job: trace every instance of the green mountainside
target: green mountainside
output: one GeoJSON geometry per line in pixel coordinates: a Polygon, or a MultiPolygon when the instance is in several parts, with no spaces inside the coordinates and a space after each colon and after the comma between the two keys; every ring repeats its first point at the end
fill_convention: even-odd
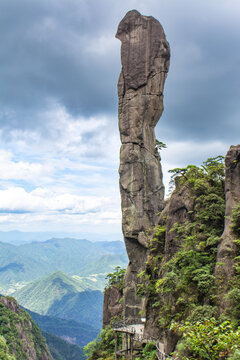
{"type": "Polygon", "coordinates": [[[125,248],[123,243],[119,241],[107,242],[92,242],[85,240],[79,240],[67,238],[63,239],[53,239],[43,242],[34,242],[29,244],[25,244],[17,246],[6,243],[0,243],[0,283],[2,288],[11,287],[8,285],[19,283],[26,283],[38,279],[58,270],[62,271],[68,275],[88,276],[94,274],[105,274],[109,272],[116,266],[126,266],[127,262],[127,257],[125,248]]]}
{"type": "Polygon", "coordinates": [[[118,266],[126,268],[128,261],[125,253],[120,254],[122,253],[115,255],[109,254],[101,256],[100,258],[94,261],[90,262],[86,270],[82,271],[82,275],[88,276],[86,275],[91,274],[104,274],[104,283],[106,282],[105,279],[106,274],[110,272],[115,268],[118,266]]]}
{"type": "Polygon", "coordinates": [[[64,340],[59,337],[52,334],[50,334],[46,332],[42,332],[42,333],[46,340],[49,349],[52,355],[54,360],[83,360],[86,358],[83,349],[76,345],[70,343],[64,340]]]}
{"type": "Polygon", "coordinates": [[[61,318],[73,320],[89,324],[97,328],[101,328],[102,316],[103,294],[99,291],[84,290],[78,280],[72,278],[58,271],[42,279],[36,281],[15,292],[13,296],[17,299],[20,304],[26,308],[43,315],[50,315],[61,318]]]}
{"type": "Polygon", "coordinates": [[[0,297],[0,360],[53,360],[48,349],[45,341],[39,329],[32,320],[29,314],[25,311],[19,308],[15,299],[11,297],[0,297]]]}
{"type": "Polygon", "coordinates": [[[90,325],[86,323],[79,323],[73,320],[68,320],[55,317],[51,316],[46,316],[35,313],[27,309],[27,311],[30,315],[34,321],[39,327],[43,331],[57,336],[72,343],[80,346],[84,346],[91,341],[97,337],[99,331],[90,325]]]}

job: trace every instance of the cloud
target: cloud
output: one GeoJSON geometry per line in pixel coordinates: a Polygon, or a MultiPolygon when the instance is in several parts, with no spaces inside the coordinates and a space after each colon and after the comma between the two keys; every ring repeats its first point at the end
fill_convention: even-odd
{"type": "Polygon", "coordinates": [[[106,156],[111,163],[111,158],[114,151],[118,149],[120,143],[117,131],[117,117],[110,117],[105,115],[93,116],[88,118],[83,116],[73,117],[61,104],[53,103],[48,109],[35,114],[39,122],[44,122],[42,129],[25,129],[13,128],[7,131],[3,129],[1,134],[2,142],[9,145],[18,152],[39,155],[47,155],[50,160],[52,156],[63,157],[67,155],[69,159],[78,157],[85,158],[95,158],[96,162],[103,160],[107,164],[106,156]]]}
{"type": "Polygon", "coordinates": [[[52,102],[58,103],[65,108],[68,113],[75,117],[88,117],[104,114],[116,117],[117,107],[116,84],[120,69],[120,42],[114,38],[117,26],[125,12],[135,7],[147,15],[153,15],[162,22],[171,46],[172,57],[170,70],[166,85],[162,132],[169,138],[176,140],[180,137],[187,140],[191,137],[200,140],[206,137],[210,140],[227,138],[233,142],[239,131],[238,115],[240,110],[238,81],[239,73],[240,50],[238,46],[240,34],[239,15],[239,4],[234,0],[226,2],[214,0],[210,3],[205,0],[197,3],[188,0],[167,2],[149,1],[114,2],[107,0],[99,2],[93,1],[35,1],[23,0],[20,5],[16,0],[11,2],[1,1],[1,43],[5,44],[2,50],[0,76],[5,86],[1,93],[1,122],[5,127],[26,128],[46,128],[47,119],[35,115],[51,106],[52,102]]]}
{"type": "Polygon", "coordinates": [[[0,40],[2,45],[0,55],[0,82],[5,85],[0,88],[0,187],[3,197],[0,204],[2,210],[1,219],[2,226],[31,227],[62,227],[94,224],[103,230],[105,222],[112,224],[120,223],[120,203],[118,185],[118,158],[120,144],[117,123],[117,82],[120,70],[120,42],[114,38],[119,22],[128,10],[135,8],[146,15],[153,15],[162,23],[171,47],[171,62],[169,74],[165,86],[164,103],[165,109],[156,130],[157,138],[167,144],[168,148],[161,153],[166,185],[168,180],[167,169],[185,166],[190,163],[201,164],[207,157],[225,153],[231,143],[239,143],[240,124],[239,119],[240,108],[239,99],[240,25],[239,21],[240,9],[238,0],[221,1],[217,0],[196,2],[189,0],[178,1],[138,0],[121,1],[104,0],[100,2],[96,0],[34,0],[10,1],[4,0],[0,2],[0,40]]]}
{"type": "Polygon", "coordinates": [[[96,30],[96,22],[88,6],[82,2],[62,0],[60,5],[54,1],[36,1],[33,5],[31,1],[22,0],[20,9],[18,2],[14,1],[10,3],[5,2],[1,3],[2,23],[1,39],[5,44],[1,59],[2,64],[0,75],[6,87],[1,93],[2,104],[5,110],[2,119],[6,126],[10,124],[16,127],[34,127],[36,120],[32,121],[33,112],[47,106],[49,102],[53,100],[61,103],[69,112],[86,116],[107,111],[116,107],[116,82],[112,78],[112,69],[116,70],[119,63],[117,53],[113,56],[112,52],[100,51],[88,51],[96,45],[96,49],[109,43],[109,38],[114,39],[114,33],[108,34],[104,28],[96,30]],[[14,116],[11,111],[13,107],[21,117],[21,121],[14,116]],[[14,23],[14,27],[9,28],[9,22],[14,23]],[[106,75],[111,68],[111,77],[106,75]]]}
{"type": "Polygon", "coordinates": [[[112,220],[120,219],[110,210],[113,206],[114,201],[110,197],[78,196],[67,193],[59,193],[51,191],[45,188],[37,188],[30,192],[26,192],[23,188],[16,187],[14,188],[10,188],[6,190],[0,190],[1,203],[0,206],[0,212],[5,214],[10,213],[20,214],[31,213],[38,213],[47,216],[48,213],[62,215],[60,214],[71,215],[88,215],[95,214],[97,219],[97,213],[100,213],[100,219],[106,217],[112,220]]]}
{"type": "Polygon", "coordinates": [[[32,163],[25,161],[14,161],[14,156],[12,152],[0,149],[0,165],[1,171],[0,176],[0,180],[22,180],[30,182],[38,182],[40,177],[45,181],[48,181],[54,169],[48,164],[36,163],[32,163]]]}
{"type": "MultiPolygon", "coordinates": [[[[28,192],[24,189],[19,187],[13,187],[6,190],[0,190],[0,223],[1,229],[9,230],[10,229],[18,229],[24,231],[50,231],[49,230],[68,232],[76,232],[79,234],[84,231],[89,233],[102,234],[112,233],[119,234],[119,239],[121,239],[120,221],[121,217],[119,204],[115,197],[109,192],[108,196],[77,196],[70,193],[50,190],[47,188],[37,188],[32,191],[28,192]]],[[[111,234],[108,238],[111,239],[111,234]]]]}

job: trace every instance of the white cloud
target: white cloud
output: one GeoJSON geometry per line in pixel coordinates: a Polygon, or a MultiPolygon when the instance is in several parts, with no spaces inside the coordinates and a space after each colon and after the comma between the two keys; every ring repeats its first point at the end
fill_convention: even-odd
{"type": "Polygon", "coordinates": [[[51,175],[53,171],[53,169],[50,164],[43,164],[38,162],[32,163],[23,160],[19,161],[14,160],[14,154],[11,152],[0,148],[0,166],[1,170],[0,175],[0,180],[24,180],[29,181],[36,182],[40,177],[47,181],[51,175]]]}
{"type": "Polygon", "coordinates": [[[47,126],[46,131],[14,129],[9,132],[7,138],[2,131],[0,135],[1,144],[0,157],[0,165],[2,170],[0,174],[0,218],[1,228],[16,228],[24,230],[41,229],[53,230],[59,229],[72,231],[73,227],[77,232],[80,227],[90,225],[90,231],[94,231],[95,227],[106,229],[117,226],[120,230],[121,212],[117,170],[118,166],[118,157],[120,143],[117,129],[114,129],[113,120],[105,116],[100,116],[87,118],[81,117],[74,117],[67,112],[65,108],[52,103],[50,109],[38,115],[47,126]]]}
{"type": "Polygon", "coordinates": [[[0,190],[0,211],[5,212],[17,212],[39,212],[37,213],[46,212],[64,212],[67,214],[82,214],[94,212],[95,213],[101,211],[102,208],[106,208],[111,202],[111,198],[103,197],[78,196],[66,193],[56,193],[43,188],[38,188],[30,192],[26,192],[23,188],[17,187],[13,187],[6,190],[0,190]]]}
{"type": "Polygon", "coordinates": [[[78,196],[67,193],[58,193],[42,188],[37,188],[31,192],[27,192],[22,188],[8,188],[10,189],[0,191],[0,220],[1,228],[7,230],[12,229],[16,229],[24,231],[41,231],[46,230],[78,232],[85,231],[96,233],[101,230],[103,234],[111,231],[120,233],[120,226],[121,218],[120,205],[115,197],[107,196],[109,197],[83,196],[78,196]]]}
{"type": "Polygon", "coordinates": [[[100,163],[111,164],[116,161],[120,142],[117,127],[117,118],[112,118],[105,116],[100,116],[86,118],[82,117],[74,117],[68,113],[64,107],[52,102],[48,110],[38,114],[38,118],[42,119],[42,123],[45,124],[45,128],[40,133],[39,129],[31,130],[14,129],[9,132],[7,140],[14,150],[26,155],[28,154],[41,156],[45,156],[49,159],[55,157],[59,158],[76,159],[80,162],[85,159],[90,160],[94,158],[100,163]]]}

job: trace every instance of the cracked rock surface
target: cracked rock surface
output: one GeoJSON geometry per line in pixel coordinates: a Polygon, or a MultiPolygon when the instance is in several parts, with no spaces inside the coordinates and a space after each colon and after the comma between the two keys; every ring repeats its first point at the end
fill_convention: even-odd
{"type": "Polygon", "coordinates": [[[119,127],[121,142],[119,175],[120,173],[120,188],[122,207],[122,227],[129,260],[124,289],[124,309],[126,318],[139,316],[139,311],[144,309],[144,301],[137,296],[138,273],[144,270],[147,253],[147,234],[157,222],[158,213],[163,209],[164,191],[162,179],[162,172],[159,155],[156,149],[156,143],[154,129],[163,111],[163,89],[169,66],[170,49],[162,27],[158,21],[152,17],[143,16],[136,10],[129,11],[119,25],[116,37],[122,42],[121,55],[122,69],[118,84],[119,108],[119,127]]]}

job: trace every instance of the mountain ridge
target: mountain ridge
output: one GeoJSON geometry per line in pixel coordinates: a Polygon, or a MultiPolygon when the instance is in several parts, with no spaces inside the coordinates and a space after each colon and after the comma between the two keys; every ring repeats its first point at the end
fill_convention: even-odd
{"type": "Polygon", "coordinates": [[[82,288],[79,281],[68,276],[61,271],[57,271],[45,277],[35,281],[27,285],[23,288],[13,293],[13,295],[22,306],[41,315],[50,315],[64,319],[75,320],[83,323],[87,323],[98,329],[101,328],[103,300],[103,295],[101,291],[82,288]]]}
{"type": "Polygon", "coordinates": [[[48,275],[55,271],[60,270],[69,275],[87,276],[92,274],[101,273],[105,274],[111,271],[115,266],[119,265],[123,267],[127,264],[127,257],[125,248],[123,243],[119,241],[107,242],[98,242],[94,243],[88,240],[80,240],[68,238],[62,239],[53,238],[42,242],[36,242],[16,246],[11,244],[0,242],[0,274],[1,276],[0,285],[8,285],[14,283],[26,283],[48,275]],[[105,256],[109,259],[106,260],[105,256]]]}
{"type": "Polygon", "coordinates": [[[32,311],[28,309],[22,308],[28,312],[31,317],[41,330],[51,334],[55,335],[81,347],[84,346],[97,337],[99,331],[93,327],[89,324],[85,323],[81,323],[74,320],[63,319],[48,315],[41,315],[32,311]]]}

